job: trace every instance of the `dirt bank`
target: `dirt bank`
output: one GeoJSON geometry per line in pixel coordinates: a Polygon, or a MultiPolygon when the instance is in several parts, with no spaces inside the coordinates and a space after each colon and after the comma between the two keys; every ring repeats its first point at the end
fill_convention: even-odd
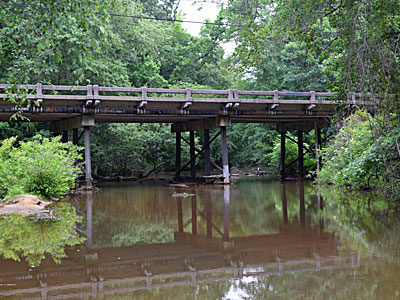
{"type": "Polygon", "coordinates": [[[51,203],[44,200],[37,196],[29,195],[19,195],[14,197],[4,204],[0,204],[0,215],[16,213],[16,214],[27,215],[31,215],[40,213],[45,211],[46,206],[51,203]]]}

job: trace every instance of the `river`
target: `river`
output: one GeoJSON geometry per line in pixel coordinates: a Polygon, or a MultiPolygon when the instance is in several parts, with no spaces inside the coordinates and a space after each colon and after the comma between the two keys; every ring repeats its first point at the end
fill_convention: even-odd
{"type": "Polygon", "coordinates": [[[58,206],[49,218],[0,217],[0,256],[0,299],[88,299],[96,297],[104,299],[400,299],[400,225],[398,212],[389,199],[379,196],[359,193],[347,195],[331,188],[315,186],[309,182],[274,182],[262,177],[241,178],[230,186],[175,187],[145,184],[106,184],[98,192],[70,199],[70,204],[58,206]]]}

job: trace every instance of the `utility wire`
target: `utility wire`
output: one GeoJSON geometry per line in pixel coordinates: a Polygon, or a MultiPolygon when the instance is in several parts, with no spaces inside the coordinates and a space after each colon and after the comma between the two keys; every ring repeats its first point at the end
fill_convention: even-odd
{"type": "MultiPolygon", "coordinates": [[[[242,26],[238,24],[222,23],[213,22],[201,21],[187,20],[183,20],[168,18],[162,18],[146,16],[130,15],[126,15],[120,14],[110,13],[109,16],[123,17],[135,19],[142,19],[160,21],[170,22],[185,23],[208,25],[219,26],[228,27],[232,26],[233,27],[239,27],[242,26]]],[[[5,5],[17,7],[31,7],[43,9],[49,9],[46,7],[39,6],[39,7],[26,4],[7,3],[7,2],[0,1],[0,5],[5,5]]]]}
{"type": "Polygon", "coordinates": [[[211,22],[201,21],[183,20],[166,18],[149,17],[145,16],[129,15],[116,14],[110,13],[110,16],[125,17],[127,18],[140,19],[154,20],[161,21],[174,22],[185,23],[189,23],[207,25],[222,26],[226,27],[231,26],[235,26],[239,27],[241,25],[236,24],[222,23],[211,22]]]}

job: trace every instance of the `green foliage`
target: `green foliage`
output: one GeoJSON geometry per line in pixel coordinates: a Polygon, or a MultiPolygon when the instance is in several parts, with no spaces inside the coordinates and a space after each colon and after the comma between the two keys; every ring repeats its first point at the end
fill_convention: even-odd
{"type": "Polygon", "coordinates": [[[56,197],[62,197],[74,186],[76,178],[80,171],[78,167],[74,166],[75,160],[81,158],[78,152],[79,148],[69,143],[60,143],[60,137],[51,138],[53,139],[44,138],[38,135],[32,141],[16,143],[16,138],[10,138],[2,141],[0,148],[0,190],[1,196],[6,200],[13,196],[20,194],[34,194],[49,199],[56,197]]]}
{"type": "MultiPolygon", "coordinates": [[[[273,142],[278,135],[275,129],[269,124],[234,124],[228,128],[227,133],[229,156],[230,163],[237,166],[254,165],[262,165],[271,166],[269,154],[273,151],[273,142]]],[[[218,159],[220,155],[218,152],[218,159]]]]}
{"type": "MultiPolygon", "coordinates": [[[[105,124],[96,126],[93,131],[92,148],[92,156],[93,166],[95,173],[105,176],[141,176],[150,171],[154,171],[162,169],[172,169],[175,163],[175,156],[170,154],[175,152],[175,136],[170,131],[170,126],[166,124],[105,124]],[[110,136],[114,140],[110,144],[110,136]]],[[[184,154],[188,153],[187,146],[183,146],[184,154]]]]}
{"type": "Polygon", "coordinates": [[[6,259],[11,259],[19,261],[24,257],[30,266],[39,266],[42,260],[49,254],[55,262],[60,263],[62,258],[67,257],[63,249],[67,246],[73,246],[82,243],[85,239],[76,233],[76,224],[81,222],[83,219],[76,214],[74,207],[66,203],[55,203],[50,207],[52,218],[42,218],[28,217],[16,215],[8,215],[0,216],[0,225],[2,229],[0,232],[0,255],[6,259]]]}
{"type": "Polygon", "coordinates": [[[396,180],[399,167],[399,154],[396,148],[400,130],[398,126],[382,128],[386,133],[382,133],[374,134],[374,128],[380,117],[372,118],[369,114],[363,111],[358,111],[347,118],[342,127],[323,153],[324,161],[323,167],[320,174],[322,182],[332,183],[342,187],[347,187],[356,189],[375,188],[385,188],[393,191],[398,188],[398,184],[396,180]]]}
{"type": "MultiPolygon", "coordinates": [[[[291,166],[288,165],[298,158],[298,145],[292,141],[286,138],[285,149],[286,149],[285,166],[289,166],[285,168],[286,174],[297,174],[298,170],[298,163],[291,164],[291,166]]],[[[268,155],[271,167],[272,165],[278,171],[280,164],[280,156],[281,146],[280,137],[275,137],[273,151],[268,155]]],[[[305,153],[303,161],[303,166],[306,174],[315,171],[316,167],[315,157],[312,157],[309,153],[305,153]]],[[[303,152],[308,148],[314,148],[304,141],[304,147],[303,152]]],[[[288,132],[286,136],[290,136],[293,140],[297,140],[297,137],[288,132]]]]}

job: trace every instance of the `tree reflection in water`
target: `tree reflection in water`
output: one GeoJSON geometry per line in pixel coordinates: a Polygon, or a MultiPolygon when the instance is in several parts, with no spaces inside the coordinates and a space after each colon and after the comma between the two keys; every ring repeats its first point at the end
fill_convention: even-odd
{"type": "Polygon", "coordinates": [[[51,256],[55,262],[59,263],[66,255],[64,249],[68,246],[72,246],[80,244],[86,239],[77,234],[76,225],[83,220],[77,214],[74,207],[67,203],[55,203],[50,205],[50,214],[46,215],[31,216],[11,215],[6,215],[0,216],[0,256],[6,259],[12,259],[18,261],[25,259],[30,266],[39,266],[46,255],[51,256]]]}

